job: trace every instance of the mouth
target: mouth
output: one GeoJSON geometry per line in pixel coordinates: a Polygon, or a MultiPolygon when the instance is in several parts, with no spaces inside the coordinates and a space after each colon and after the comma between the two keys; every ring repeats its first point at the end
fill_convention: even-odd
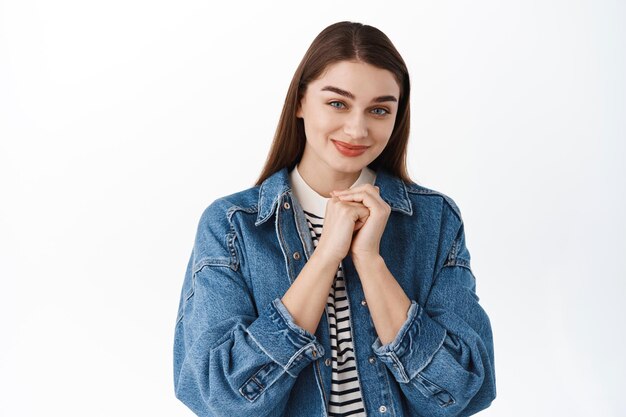
{"type": "Polygon", "coordinates": [[[370,146],[355,145],[351,145],[347,143],[340,141],[330,139],[332,140],[332,141],[341,146],[348,149],[353,150],[364,150],[368,148],[370,146]]]}
{"type": "Polygon", "coordinates": [[[365,153],[369,146],[360,146],[350,145],[344,142],[333,140],[332,141],[335,147],[343,156],[348,157],[357,157],[365,153]]]}

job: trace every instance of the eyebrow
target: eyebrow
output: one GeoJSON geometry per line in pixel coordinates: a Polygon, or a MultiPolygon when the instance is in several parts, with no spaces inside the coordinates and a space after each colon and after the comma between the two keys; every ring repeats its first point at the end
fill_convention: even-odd
{"type": "MultiPolygon", "coordinates": [[[[355,96],[351,93],[347,91],[334,86],[325,86],[319,91],[330,91],[349,98],[354,100],[355,96]]],[[[380,96],[373,99],[372,101],[377,103],[391,101],[396,102],[398,101],[396,97],[392,95],[383,95],[385,96],[380,96]]]]}

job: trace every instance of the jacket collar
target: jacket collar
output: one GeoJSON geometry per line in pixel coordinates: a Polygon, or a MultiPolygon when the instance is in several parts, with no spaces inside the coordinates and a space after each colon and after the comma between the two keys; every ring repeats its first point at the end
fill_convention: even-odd
{"type": "MultiPolygon", "coordinates": [[[[258,202],[258,213],[255,225],[258,226],[267,220],[274,212],[282,195],[292,191],[289,176],[288,167],[284,167],[268,177],[260,186],[258,202]]],[[[410,201],[405,183],[401,179],[380,168],[376,173],[376,178],[374,184],[379,187],[381,198],[390,206],[392,211],[397,211],[404,214],[413,215],[412,205],[410,201]]]]}

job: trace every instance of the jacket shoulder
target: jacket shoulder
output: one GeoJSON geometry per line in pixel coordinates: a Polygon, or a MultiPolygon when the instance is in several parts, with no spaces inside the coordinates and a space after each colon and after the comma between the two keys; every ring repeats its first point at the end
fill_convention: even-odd
{"type": "Polygon", "coordinates": [[[194,245],[194,272],[207,265],[226,266],[236,270],[239,266],[239,260],[235,246],[236,233],[232,218],[236,212],[242,212],[254,214],[258,210],[257,206],[259,185],[214,199],[203,211],[198,223],[194,245]]]}
{"type": "Polygon", "coordinates": [[[417,199],[433,199],[440,200],[462,223],[462,217],[461,212],[459,207],[456,203],[453,198],[442,192],[425,186],[414,182],[405,183],[407,191],[411,195],[415,195],[417,199]]]}
{"type": "Polygon", "coordinates": [[[252,213],[256,212],[258,209],[257,204],[258,202],[260,186],[253,186],[216,199],[212,204],[217,206],[226,211],[229,216],[230,217],[234,211],[239,210],[252,213]]]}
{"type": "Polygon", "coordinates": [[[408,193],[415,196],[415,201],[422,213],[424,213],[432,219],[439,219],[440,222],[439,251],[437,258],[438,270],[444,266],[460,265],[470,269],[470,256],[465,243],[464,224],[460,210],[453,198],[440,191],[432,189],[416,183],[412,183],[406,187],[408,193]]]}

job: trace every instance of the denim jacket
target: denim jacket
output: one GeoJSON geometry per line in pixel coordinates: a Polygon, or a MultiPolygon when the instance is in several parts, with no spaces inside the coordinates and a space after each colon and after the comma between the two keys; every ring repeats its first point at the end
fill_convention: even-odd
{"type": "MultiPolygon", "coordinates": [[[[326,417],[331,386],[331,349],[327,315],[323,314],[314,335],[298,326],[281,300],[312,254],[314,247],[302,208],[292,192],[286,167],[266,179],[262,184],[215,200],[202,213],[181,291],[174,338],[174,384],[176,397],[199,416],[302,417],[326,417]]],[[[351,314],[352,332],[357,369],[367,415],[385,417],[469,416],[489,406],[496,395],[492,331],[489,318],[479,303],[459,208],[449,196],[413,183],[407,183],[383,170],[377,170],[375,185],[392,210],[380,243],[380,253],[390,271],[412,302],[406,319],[393,341],[383,345],[377,336],[358,274],[349,255],[342,261],[351,314]]]]}

